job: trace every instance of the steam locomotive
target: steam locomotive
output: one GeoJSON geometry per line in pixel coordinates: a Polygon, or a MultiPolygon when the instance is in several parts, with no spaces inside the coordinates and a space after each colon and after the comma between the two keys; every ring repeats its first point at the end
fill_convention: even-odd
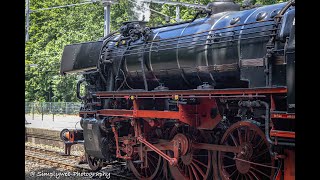
{"type": "Polygon", "coordinates": [[[97,171],[107,164],[114,162],[125,162],[130,171],[139,179],[294,179],[295,166],[294,162],[295,156],[295,1],[263,6],[240,11],[240,6],[231,0],[218,0],[208,4],[206,9],[199,11],[193,20],[155,27],[147,27],[146,22],[138,21],[125,22],[119,30],[97,41],[69,45],[65,46],[61,62],[61,74],[80,72],[85,77],[77,82],[77,97],[83,102],[79,114],[81,118],[80,124],[83,130],[79,131],[68,130],[62,133],[64,140],[70,142],[83,141],[88,164],[92,170],[97,171]],[[85,93],[80,92],[81,86],[85,86],[85,93]],[[198,18],[202,14],[206,17],[198,18]]]}

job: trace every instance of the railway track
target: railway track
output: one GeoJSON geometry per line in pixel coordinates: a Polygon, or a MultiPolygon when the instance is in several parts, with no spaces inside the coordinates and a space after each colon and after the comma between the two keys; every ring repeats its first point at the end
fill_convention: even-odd
{"type": "Polygon", "coordinates": [[[59,152],[51,150],[35,147],[29,146],[25,146],[25,157],[32,160],[37,160],[41,162],[45,162],[51,165],[55,165],[58,166],[63,167],[66,169],[75,170],[83,172],[87,172],[91,170],[89,169],[91,168],[79,165],[78,164],[79,159],[80,161],[80,156],[75,155],[65,156],[61,156],[59,152]]]}
{"type": "Polygon", "coordinates": [[[79,173],[91,173],[93,174],[93,178],[98,179],[129,179],[134,180],[133,176],[123,169],[123,164],[119,163],[115,163],[106,165],[106,167],[96,173],[91,172],[91,170],[87,164],[78,164],[79,161],[81,156],[75,155],[65,156],[61,156],[60,152],[55,151],[26,145],[25,148],[25,158],[34,161],[56,167],[60,167],[67,170],[79,173]],[[100,175],[100,177],[97,176],[100,175]]]}
{"type": "Polygon", "coordinates": [[[61,141],[60,137],[57,136],[47,135],[39,133],[26,133],[26,138],[34,138],[47,140],[56,141],[62,142],[61,141]]]}

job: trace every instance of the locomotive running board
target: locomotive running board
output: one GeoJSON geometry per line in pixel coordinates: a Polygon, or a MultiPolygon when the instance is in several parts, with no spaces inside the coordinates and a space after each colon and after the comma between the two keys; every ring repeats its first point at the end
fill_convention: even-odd
{"type": "Polygon", "coordinates": [[[278,94],[287,93],[287,87],[274,87],[270,88],[260,88],[244,89],[240,88],[232,89],[220,89],[200,90],[196,89],[192,90],[177,90],[155,91],[101,91],[92,94],[98,98],[123,98],[127,99],[150,98],[172,98],[176,99],[181,98],[210,97],[208,98],[221,97],[263,97],[262,94],[278,94]]]}

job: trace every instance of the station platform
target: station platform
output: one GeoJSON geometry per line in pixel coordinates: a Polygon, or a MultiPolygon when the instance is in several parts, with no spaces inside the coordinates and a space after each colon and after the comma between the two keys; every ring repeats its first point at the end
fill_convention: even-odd
{"type": "Polygon", "coordinates": [[[37,128],[44,129],[61,131],[63,129],[67,128],[72,129],[77,128],[77,129],[81,128],[80,123],[80,117],[76,115],[55,115],[53,116],[52,114],[47,115],[43,115],[43,118],[41,114],[34,114],[34,116],[31,114],[25,114],[26,120],[25,127],[30,128],[37,128]]]}

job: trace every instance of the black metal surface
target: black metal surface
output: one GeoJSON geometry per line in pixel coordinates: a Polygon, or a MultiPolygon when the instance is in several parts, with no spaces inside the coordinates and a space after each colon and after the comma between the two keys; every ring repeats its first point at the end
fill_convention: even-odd
{"type": "Polygon", "coordinates": [[[284,14],[283,18],[283,22],[280,30],[279,37],[281,40],[285,41],[286,37],[289,37],[291,33],[291,31],[293,24],[293,20],[295,17],[295,9],[292,9],[290,10],[284,14]]]}
{"type": "Polygon", "coordinates": [[[294,21],[296,20],[293,20],[292,25],[293,23],[290,36],[288,39],[288,43],[286,51],[287,71],[286,69],[287,77],[287,82],[288,92],[287,103],[288,111],[290,112],[294,112],[295,108],[295,23],[294,21]]]}
{"type": "MultiPolygon", "coordinates": [[[[242,67],[241,62],[243,60],[264,58],[267,52],[266,45],[271,36],[277,36],[281,39],[288,36],[288,29],[294,13],[294,8],[290,7],[279,25],[275,19],[278,12],[285,7],[287,3],[275,4],[242,11],[238,11],[238,6],[231,1],[219,1],[215,7],[221,9],[214,12],[209,16],[184,23],[156,28],[145,28],[145,22],[126,22],[120,29],[121,34],[113,35],[106,39],[102,48],[102,41],[78,44],[66,46],[62,58],[61,73],[79,71],[97,67],[106,90],[110,91],[114,90],[139,89],[152,90],[162,84],[172,90],[194,89],[206,82],[218,89],[229,88],[263,87],[267,85],[265,70],[261,66],[242,67]],[[107,79],[114,79],[114,87],[107,83],[107,79]],[[101,62],[97,61],[101,52],[101,62]],[[91,55],[95,52],[99,54],[91,55]]],[[[271,75],[274,80],[273,85],[281,86],[285,85],[286,67],[274,67],[277,73],[271,75]]],[[[283,49],[284,43],[279,41],[277,49],[283,49]]]]}
{"type": "MultiPolygon", "coordinates": [[[[135,89],[144,89],[146,75],[149,90],[155,89],[161,82],[170,89],[189,89],[194,88],[206,82],[219,88],[238,87],[245,87],[240,77],[240,72],[238,68],[231,70],[226,69],[216,70],[215,66],[234,64],[239,67],[239,60],[243,59],[258,58],[262,58],[266,53],[266,46],[273,29],[273,10],[279,10],[285,6],[285,2],[280,4],[272,5],[244,11],[230,11],[213,14],[213,15],[193,21],[172,26],[153,29],[151,34],[146,41],[138,40],[129,44],[114,46],[112,45],[108,47],[113,50],[112,55],[115,61],[120,61],[123,56],[126,58],[122,68],[128,78],[128,82],[131,87],[135,89]],[[144,66],[141,66],[141,61],[137,60],[142,53],[144,58],[144,66]],[[257,23],[257,16],[260,16],[257,23]],[[229,24],[233,22],[233,27],[229,24]],[[239,19],[234,22],[234,19],[239,19]]],[[[260,87],[266,84],[259,84],[260,87]]]]}
{"type": "Polygon", "coordinates": [[[90,42],[75,44],[73,44],[65,46],[62,57],[61,62],[60,73],[62,74],[74,72],[79,71],[84,71],[90,69],[94,69],[97,65],[98,60],[100,56],[100,50],[102,46],[103,41],[98,41],[94,42],[90,42]]]}
{"type": "Polygon", "coordinates": [[[109,152],[110,152],[108,138],[105,134],[100,128],[100,123],[102,122],[98,120],[93,118],[83,118],[83,126],[82,124],[84,135],[84,145],[86,153],[91,156],[102,159],[106,159],[109,160],[111,155],[109,152]]]}

